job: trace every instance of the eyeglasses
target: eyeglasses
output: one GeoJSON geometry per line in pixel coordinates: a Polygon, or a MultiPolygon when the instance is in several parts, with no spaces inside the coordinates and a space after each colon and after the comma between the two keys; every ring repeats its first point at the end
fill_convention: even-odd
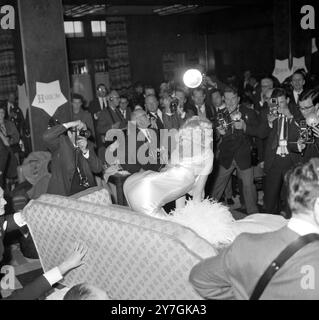
{"type": "Polygon", "coordinates": [[[310,105],[312,106],[304,107],[299,107],[300,110],[303,111],[310,109],[314,107],[314,105],[310,105]]]}

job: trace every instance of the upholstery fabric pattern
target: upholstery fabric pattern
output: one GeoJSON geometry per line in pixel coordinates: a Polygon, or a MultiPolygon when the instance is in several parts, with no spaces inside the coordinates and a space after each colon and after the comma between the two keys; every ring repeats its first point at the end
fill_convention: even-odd
{"type": "Polygon", "coordinates": [[[194,232],[176,224],[141,215],[117,206],[108,206],[95,205],[78,200],[50,195],[45,195],[37,200],[31,201],[24,211],[27,222],[38,251],[43,269],[47,271],[65,259],[70,252],[74,242],[79,241],[83,242],[89,249],[85,265],[69,273],[62,282],[69,287],[81,282],[86,281],[105,290],[112,299],[196,299],[200,298],[188,282],[189,272],[194,265],[201,260],[198,254],[189,250],[185,244],[185,239],[199,245],[206,246],[206,255],[214,255],[214,249],[205,241],[197,236],[194,232]]]}
{"type": "Polygon", "coordinates": [[[175,237],[177,241],[179,241],[194,254],[203,259],[215,255],[217,251],[209,242],[198,236],[194,231],[179,224],[165,220],[159,219],[135,212],[126,207],[115,205],[106,206],[92,203],[87,203],[67,197],[46,194],[40,197],[39,201],[54,205],[57,204],[67,209],[72,209],[82,211],[93,214],[98,215],[112,219],[142,227],[150,228],[152,230],[163,233],[169,236],[175,237]]]}
{"type": "Polygon", "coordinates": [[[95,204],[105,205],[106,206],[112,204],[111,196],[110,195],[108,190],[104,188],[98,187],[94,187],[79,193],[72,196],[72,198],[81,200],[82,201],[89,202],[95,204]]]}

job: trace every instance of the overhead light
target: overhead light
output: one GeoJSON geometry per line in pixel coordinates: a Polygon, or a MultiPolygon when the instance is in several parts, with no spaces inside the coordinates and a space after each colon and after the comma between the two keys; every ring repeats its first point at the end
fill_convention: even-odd
{"type": "Polygon", "coordinates": [[[154,9],[153,12],[161,16],[168,15],[184,13],[184,12],[191,11],[199,7],[199,5],[186,5],[176,4],[174,5],[168,6],[160,8],[154,9]]]}
{"type": "Polygon", "coordinates": [[[197,69],[190,69],[186,71],[183,76],[183,81],[186,86],[190,88],[195,88],[200,86],[202,82],[203,78],[203,76],[201,72],[197,69]]]}

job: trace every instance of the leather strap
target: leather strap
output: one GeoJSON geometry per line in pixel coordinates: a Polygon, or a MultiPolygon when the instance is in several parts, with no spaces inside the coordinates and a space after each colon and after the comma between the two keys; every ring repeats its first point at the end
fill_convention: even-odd
{"type": "Polygon", "coordinates": [[[249,300],[258,300],[273,277],[276,273],[295,253],[308,244],[315,241],[319,241],[319,234],[311,233],[313,234],[308,234],[304,236],[300,236],[300,237],[290,244],[278,255],[276,259],[273,260],[259,280],[249,300]]]}

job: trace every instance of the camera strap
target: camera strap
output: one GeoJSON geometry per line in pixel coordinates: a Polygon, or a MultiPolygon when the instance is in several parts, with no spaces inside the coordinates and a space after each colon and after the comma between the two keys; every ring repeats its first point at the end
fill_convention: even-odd
{"type": "Polygon", "coordinates": [[[271,280],[281,267],[298,251],[308,244],[315,241],[319,241],[319,234],[312,233],[302,236],[301,236],[294,241],[285,248],[270,264],[264,273],[258,281],[250,298],[250,300],[258,300],[271,280]]]}

